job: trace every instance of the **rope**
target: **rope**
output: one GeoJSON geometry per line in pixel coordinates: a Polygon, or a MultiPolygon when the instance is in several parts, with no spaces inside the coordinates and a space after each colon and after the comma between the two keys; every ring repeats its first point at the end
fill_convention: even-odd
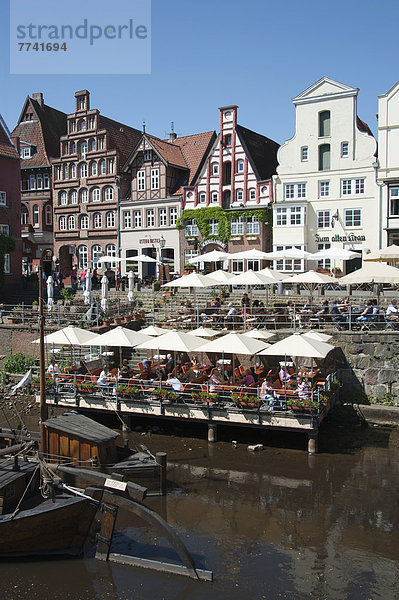
{"type": "Polygon", "coordinates": [[[11,515],[10,518],[11,520],[16,516],[19,511],[19,508],[33,480],[36,473],[40,466],[40,464],[38,464],[35,469],[26,487],[25,488],[24,492],[16,507],[14,511],[11,515]]]}
{"type": "Polygon", "coordinates": [[[60,483],[59,486],[61,489],[65,489],[71,493],[89,500],[99,505],[101,504],[101,502],[84,493],[78,489],[67,485],[64,483],[60,483]]]}

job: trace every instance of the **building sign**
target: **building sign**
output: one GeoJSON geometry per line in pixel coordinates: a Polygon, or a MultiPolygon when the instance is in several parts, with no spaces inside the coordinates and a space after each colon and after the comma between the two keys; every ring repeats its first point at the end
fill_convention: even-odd
{"type": "Polygon", "coordinates": [[[142,238],[144,239],[139,239],[139,244],[159,244],[160,242],[160,238],[142,238]]]}
{"type": "Polygon", "coordinates": [[[363,235],[356,235],[351,233],[346,236],[342,236],[338,234],[335,235],[330,238],[330,236],[326,236],[322,237],[315,233],[315,243],[321,243],[340,242],[361,242],[366,241],[366,237],[363,235]]]}
{"type": "Polygon", "coordinates": [[[227,246],[228,245],[217,239],[207,239],[200,244],[200,248],[202,249],[212,244],[217,245],[222,248],[225,249],[226,249],[227,246]]]}

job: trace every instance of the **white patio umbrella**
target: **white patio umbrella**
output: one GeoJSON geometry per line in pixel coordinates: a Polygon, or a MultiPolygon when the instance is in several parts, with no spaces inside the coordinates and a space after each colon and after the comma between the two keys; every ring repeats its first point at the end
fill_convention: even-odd
{"type": "Polygon", "coordinates": [[[336,247],[329,247],[331,248],[321,250],[315,253],[311,254],[308,258],[310,260],[322,260],[326,259],[347,261],[352,259],[359,258],[359,253],[345,249],[336,247]]]}
{"type": "Polygon", "coordinates": [[[309,338],[308,336],[295,333],[272,345],[259,353],[260,356],[283,356],[300,357],[321,358],[325,358],[329,352],[335,348],[334,346],[325,342],[309,338]]]}
{"type": "Polygon", "coordinates": [[[216,281],[209,277],[195,272],[188,275],[185,275],[162,286],[163,287],[174,287],[178,288],[182,287],[201,288],[212,287],[218,285],[216,281]]]}
{"type": "Polygon", "coordinates": [[[249,260],[270,260],[267,252],[261,251],[257,249],[253,248],[253,249],[243,251],[235,253],[231,253],[227,256],[229,260],[240,260],[244,259],[249,260]]]}
{"type": "Polygon", "coordinates": [[[46,286],[47,284],[47,302],[48,312],[50,313],[54,304],[54,285],[52,276],[50,275],[47,279],[46,286]]]}
{"type": "Polygon", "coordinates": [[[328,341],[333,337],[330,335],[315,331],[310,331],[308,332],[302,332],[302,334],[301,335],[314,340],[319,341],[327,342],[328,341]]]}
{"type": "Polygon", "coordinates": [[[266,276],[270,278],[274,278],[276,282],[277,283],[286,278],[286,274],[276,270],[272,269],[266,267],[266,268],[260,270],[259,273],[266,276]]]}
{"type": "Polygon", "coordinates": [[[133,262],[137,262],[156,263],[160,263],[157,260],[149,256],[141,254],[138,255],[130,258],[130,260],[133,262]]]}
{"type": "Polygon", "coordinates": [[[92,291],[92,277],[91,270],[87,268],[86,277],[86,282],[84,294],[84,303],[89,305],[91,304],[93,300],[92,291]]]}
{"type": "Polygon", "coordinates": [[[191,352],[196,350],[204,344],[204,339],[201,339],[193,335],[186,333],[179,332],[175,330],[168,331],[169,332],[157,337],[151,339],[137,346],[137,349],[150,349],[155,350],[159,349],[172,351],[175,352],[191,352]]]}
{"type": "Polygon", "coordinates": [[[134,298],[134,275],[133,271],[129,271],[128,276],[128,300],[129,302],[133,302],[134,298]]]}
{"type": "Polygon", "coordinates": [[[247,336],[247,337],[259,340],[267,340],[275,336],[275,333],[267,331],[257,329],[253,329],[243,333],[243,335],[247,336]]]}
{"type": "Polygon", "coordinates": [[[203,262],[217,262],[226,260],[229,256],[227,253],[216,250],[212,251],[198,256],[192,259],[190,259],[190,264],[197,264],[203,262]]]}
{"type": "Polygon", "coordinates": [[[260,273],[259,271],[248,270],[241,273],[236,276],[234,280],[234,285],[246,285],[250,286],[257,285],[269,285],[275,283],[275,279],[260,273]]]}
{"type": "Polygon", "coordinates": [[[220,334],[220,330],[216,330],[209,328],[204,327],[200,327],[196,329],[191,331],[186,332],[190,335],[194,335],[203,338],[214,337],[220,334]]]}
{"type": "MultiPolygon", "coordinates": [[[[85,345],[97,345],[96,340],[101,336],[89,330],[76,327],[71,325],[47,335],[44,339],[46,344],[63,345],[73,346],[74,345],[80,346],[85,345]],[[90,341],[93,343],[85,343],[90,341]]],[[[40,344],[40,338],[33,341],[32,343],[40,344]]]]}
{"type": "Polygon", "coordinates": [[[339,283],[343,285],[367,283],[382,283],[396,285],[394,284],[399,284],[399,269],[393,266],[377,262],[366,262],[363,267],[339,279],[339,283]]]}
{"type": "Polygon", "coordinates": [[[226,271],[220,269],[220,270],[215,271],[208,274],[207,273],[207,277],[212,279],[218,283],[216,284],[229,285],[233,285],[236,276],[233,274],[226,271]]]}
{"type": "Polygon", "coordinates": [[[107,307],[108,287],[108,279],[106,275],[104,274],[101,280],[101,307],[104,312],[106,312],[107,307]]]}
{"type": "MultiPolygon", "coordinates": [[[[97,336],[94,345],[101,346],[128,347],[133,348],[143,343],[152,339],[150,336],[146,335],[139,331],[134,331],[120,326],[118,326],[102,334],[97,336]]],[[[91,345],[89,341],[82,344],[84,346],[91,345]]]]}
{"type": "Polygon", "coordinates": [[[309,252],[293,247],[282,250],[274,251],[266,253],[267,255],[266,260],[294,259],[299,259],[301,260],[309,258],[310,254],[309,252]]]}
{"type": "Polygon", "coordinates": [[[391,262],[395,262],[399,261],[399,246],[394,244],[393,244],[385,248],[381,249],[374,253],[363,256],[363,260],[366,261],[391,262]]]}
{"type": "MultiPolygon", "coordinates": [[[[297,274],[293,276],[287,278],[281,281],[281,283],[286,284],[303,284],[309,291],[310,295],[310,299],[312,299],[315,289],[322,285],[338,283],[338,280],[334,277],[311,270],[304,273],[297,274]]],[[[339,282],[343,281],[341,279],[339,282]]]]}
{"type": "Polygon", "coordinates": [[[97,260],[97,264],[100,265],[101,265],[104,263],[119,263],[123,260],[122,259],[114,256],[106,255],[101,257],[97,260]]]}
{"type": "Polygon", "coordinates": [[[155,326],[149,326],[139,331],[144,334],[153,337],[159,336],[172,330],[165,328],[163,328],[155,326]]]}

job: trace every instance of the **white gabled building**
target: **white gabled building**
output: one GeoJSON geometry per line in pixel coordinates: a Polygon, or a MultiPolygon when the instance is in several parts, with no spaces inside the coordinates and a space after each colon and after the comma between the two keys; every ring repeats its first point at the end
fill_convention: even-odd
{"type": "Polygon", "coordinates": [[[380,188],[380,198],[383,216],[381,234],[381,247],[393,244],[399,244],[399,81],[387,93],[379,96],[378,113],[378,127],[379,137],[378,160],[379,164],[378,181],[380,188]]]}
{"type": "MultiPolygon", "coordinates": [[[[313,253],[332,246],[359,251],[359,256],[370,251],[375,252],[379,246],[379,228],[380,216],[376,179],[376,142],[369,127],[357,117],[357,98],[359,90],[324,77],[293,99],[296,112],[296,128],[294,136],[279,148],[277,159],[279,163],[274,179],[273,250],[295,246],[313,253]]],[[[276,268],[285,271],[301,271],[311,268],[332,268],[328,260],[320,263],[286,260],[276,262],[276,268]]],[[[348,273],[359,265],[359,259],[335,265],[348,273]]]]}

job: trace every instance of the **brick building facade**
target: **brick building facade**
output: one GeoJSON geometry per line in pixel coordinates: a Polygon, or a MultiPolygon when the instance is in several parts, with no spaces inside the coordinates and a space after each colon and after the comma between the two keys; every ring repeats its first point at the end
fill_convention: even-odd
{"type": "Polygon", "coordinates": [[[53,161],[54,231],[54,252],[59,260],[61,272],[68,276],[72,266],[76,265],[80,268],[95,265],[99,257],[103,255],[117,256],[120,252],[119,199],[127,194],[130,184],[130,177],[122,172],[122,168],[131,152],[141,137],[141,132],[101,115],[98,109],[90,109],[90,94],[86,89],[75,93],[75,112],[67,115],[67,134],[60,139],[60,159],[53,161]]]}
{"type": "Polygon", "coordinates": [[[22,272],[27,275],[38,270],[42,255],[44,269],[47,274],[51,273],[52,267],[53,243],[53,207],[51,161],[58,158],[60,153],[60,137],[66,134],[66,114],[44,104],[43,93],[36,93],[26,99],[17,124],[12,134],[20,139],[21,174],[21,224],[22,246],[22,272]]]}

